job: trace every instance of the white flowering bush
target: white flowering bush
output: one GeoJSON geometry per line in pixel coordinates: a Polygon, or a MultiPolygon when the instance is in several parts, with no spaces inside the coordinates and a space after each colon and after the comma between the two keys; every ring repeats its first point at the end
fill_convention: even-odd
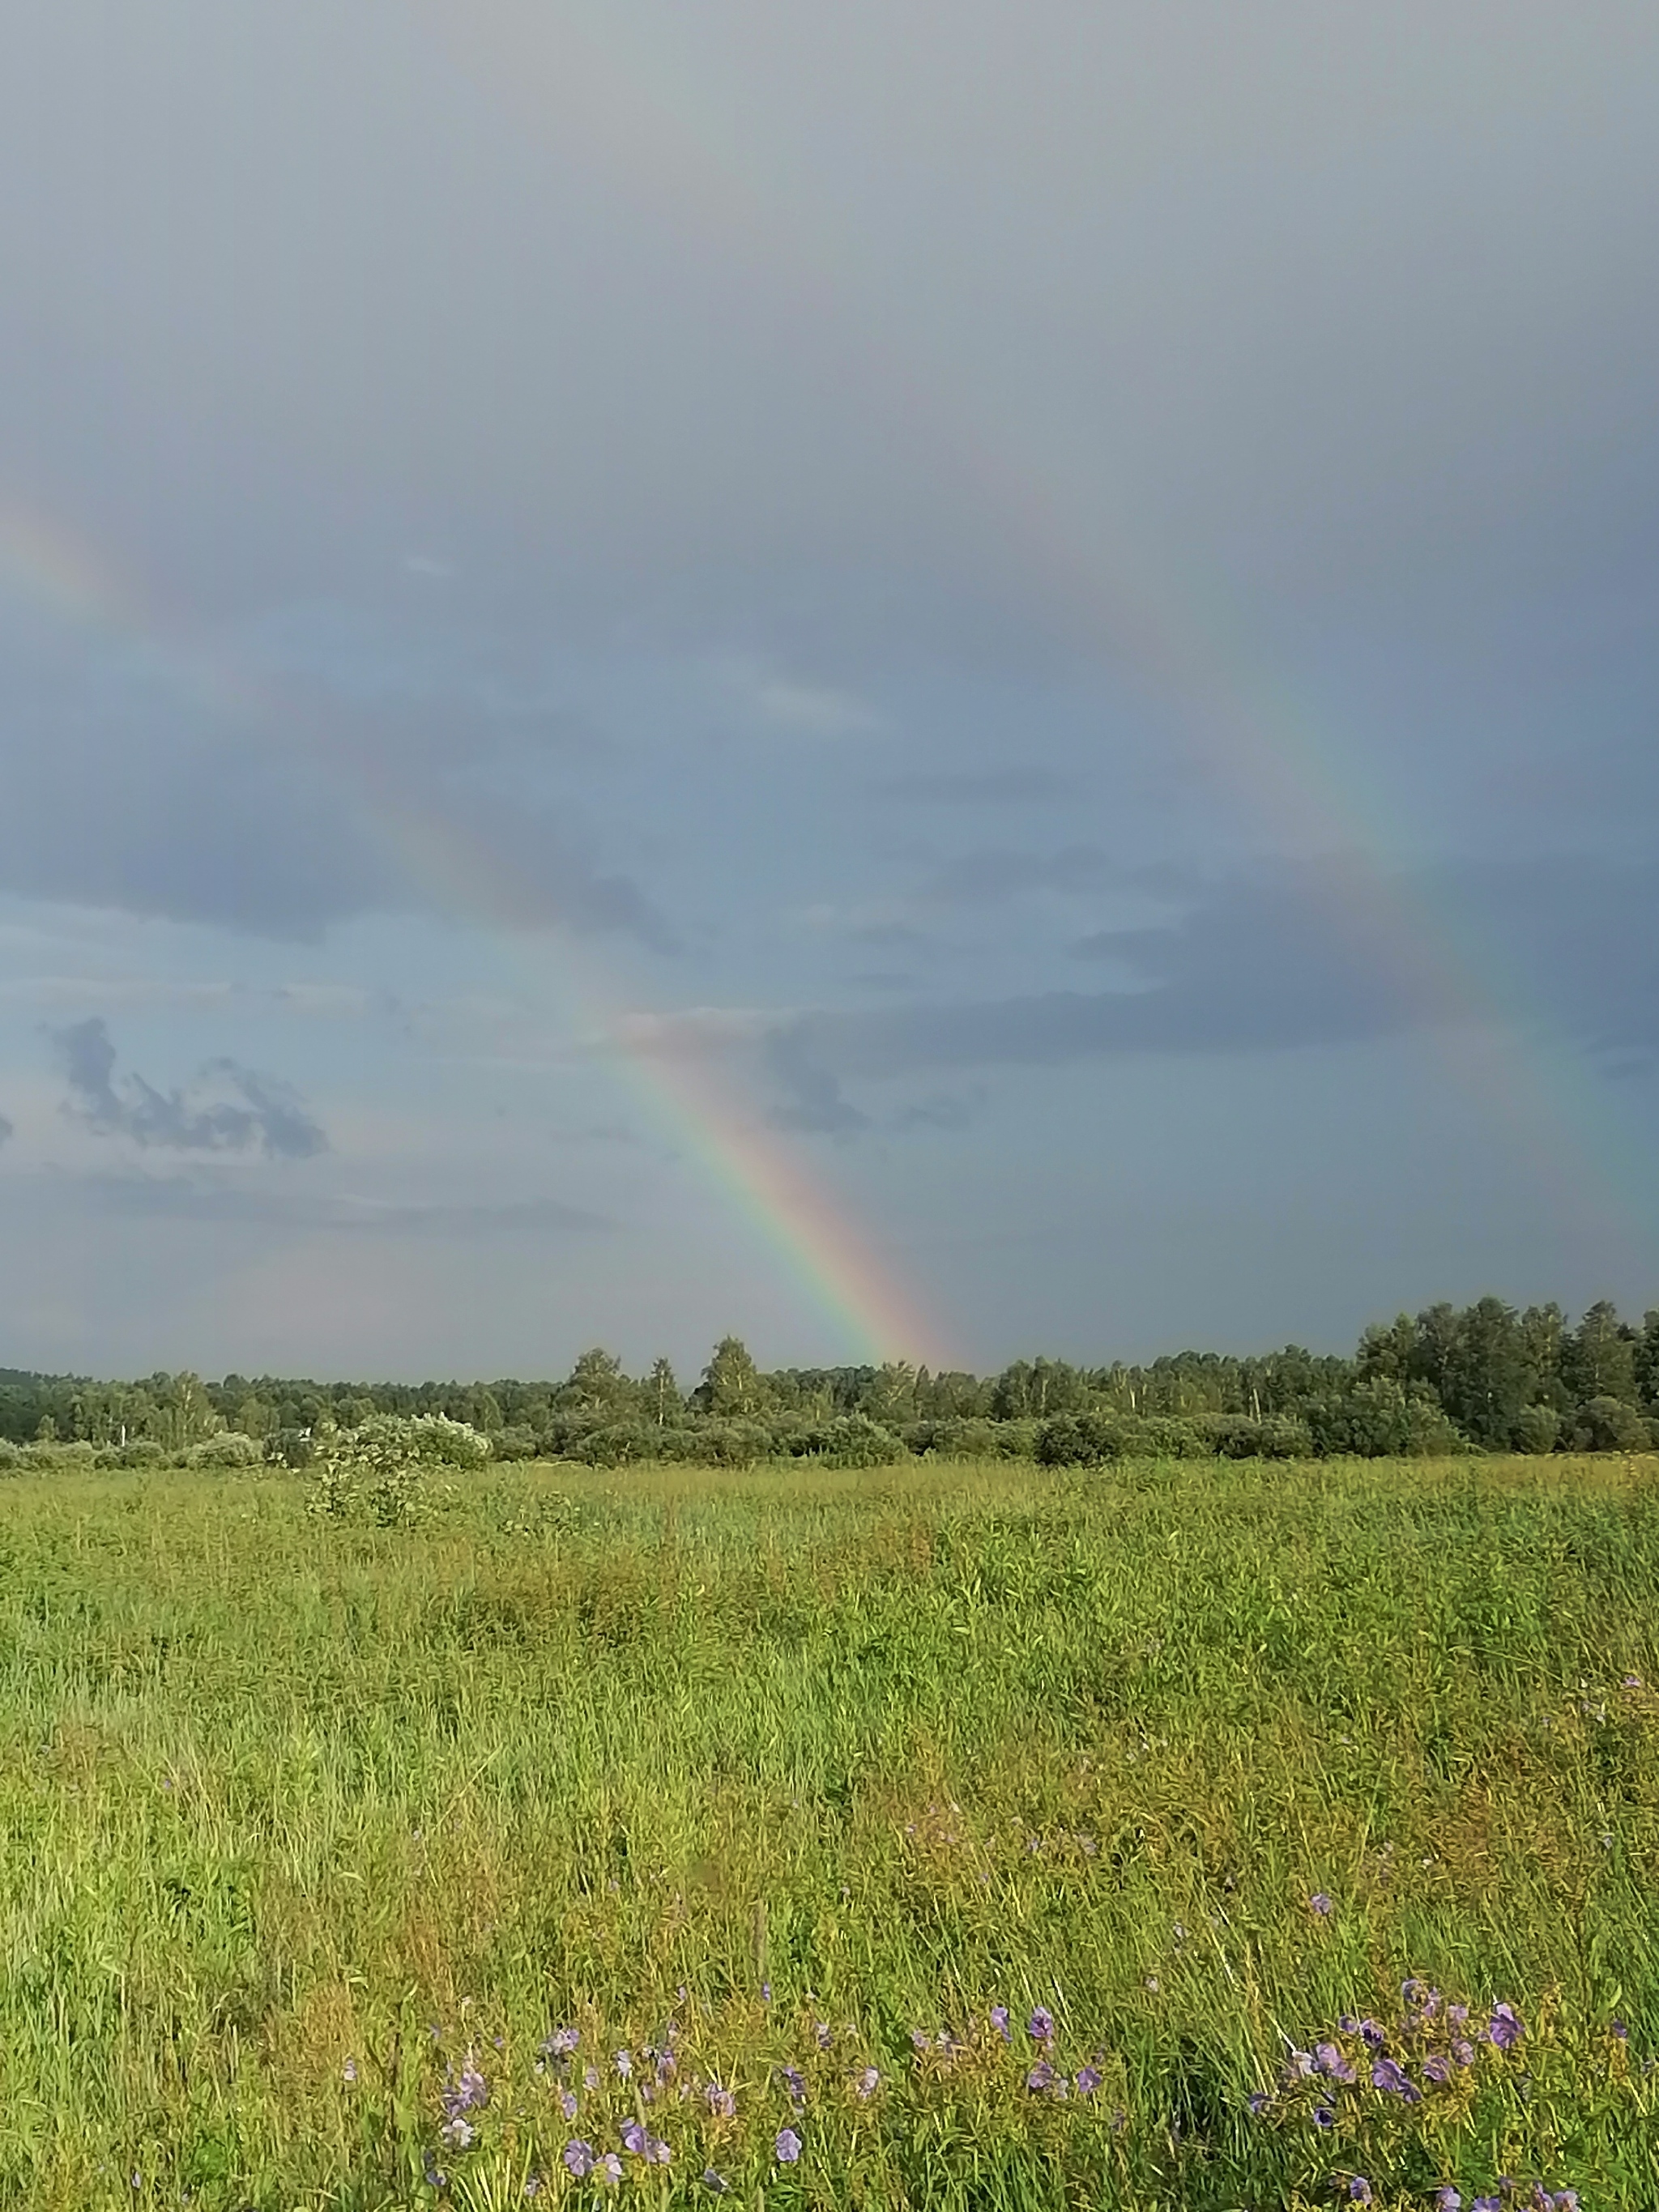
{"type": "Polygon", "coordinates": [[[450,1486],[434,1477],[435,1469],[474,1470],[490,1458],[489,1439],[469,1425],[441,1415],[407,1417],[377,1415],[351,1431],[331,1430],[319,1437],[310,1509],[314,1515],[339,1521],[384,1527],[412,1526],[429,1519],[453,1497],[450,1486]]]}

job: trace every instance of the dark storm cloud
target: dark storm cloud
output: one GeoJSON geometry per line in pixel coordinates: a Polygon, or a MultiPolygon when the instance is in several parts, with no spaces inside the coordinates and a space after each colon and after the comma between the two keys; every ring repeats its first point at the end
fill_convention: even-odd
{"type": "Polygon", "coordinates": [[[116,1079],[116,1052],[103,1019],[93,1017],[53,1033],[71,1095],[64,1110],[95,1134],[122,1136],[143,1147],[205,1152],[261,1152],[269,1158],[299,1161],[327,1151],[328,1138],[289,1085],[222,1057],[207,1062],[189,1088],[159,1091],[136,1073],[116,1079]]]}
{"type": "Polygon", "coordinates": [[[1096,933],[1073,950],[1123,971],[1124,985],[1103,991],[1057,990],[989,1000],[796,1016],[769,1048],[775,1070],[787,1069],[796,1089],[858,1077],[886,1078],[940,1066],[1042,1066],[1124,1054],[1230,1054],[1358,1044],[1449,1018],[1501,1018],[1550,1029],[1592,1054],[1659,1048],[1659,863],[1614,864],[1574,856],[1421,870],[1380,887],[1350,860],[1291,867],[1225,884],[1168,925],[1096,933]]]}
{"type": "Polygon", "coordinates": [[[774,1108],[770,1117],[776,1127],[798,1132],[846,1137],[868,1127],[868,1118],[845,1098],[837,1079],[812,1058],[808,1040],[799,1032],[786,1030],[775,1033],[765,1041],[764,1055],[770,1073],[787,1094],[786,1102],[774,1108]]]}
{"type": "Polygon", "coordinates": [[[314,941],[336,924],[370,913],[475,912],[526,928],[562,927],[580,935],[622,934],[661,953],[676,950],[677,936],[658,906],[627,873],[604,867],[547,800],[507,789],[514,750],[469,742],[467,726],[440,753],[416,717],[416,741],[405,751],[379,717],[369,743],[337,702],[326,721],[313,701],[268,736],[193,729],[185,711],[170,719],[151,702],[113,701],[102,714],[38,697],[0,712],[0,753],[8,765],[8,804],[0,816],[0,890],[275,938],[314,941]],[[477,763],[495,775],[491,783],[467,773],[477,763]]]}

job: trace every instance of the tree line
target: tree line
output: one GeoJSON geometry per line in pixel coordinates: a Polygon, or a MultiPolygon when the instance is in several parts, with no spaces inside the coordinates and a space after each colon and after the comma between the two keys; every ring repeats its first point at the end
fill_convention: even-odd
{"type": "Polygon", "coordinates": [[[161,1374],[128,1383],[0,1369],[0,1446],[60,1446],[109,1464],[183,1459],[306,1463],[329,1431],[351,1430],[376,1414],[442,1415],[481,1431],[501,1460],[559,1457],[614,1465],[659,1458],[738,1464],[781,1455],[869,1465],[912,1454],[963,1458],[1029,1457],[1055,1465],[1131,1456],[1397,1456],[1465,1453],[1659,1449],[1659,1310],[1631,1325],[1606,1301],[1592,1305],[1573,1325],[1555,1304],[1517,1309],[1489,1296],[1462,1309],[1443,1303],[1364,1331],[1352,1357],[1316,1354],[1298,1346],[1248,1357],[1189,1350],[1143,1363],[1089,1367],[1037,1355],[987,1377],[903,1364],[762,1370],[737,1337],[721,1340],[694,1388],[684,1389],[665,1358],[635,1376],[608,1351],[587,1350],[561,1381],[387,1383],[161,1374]]]}

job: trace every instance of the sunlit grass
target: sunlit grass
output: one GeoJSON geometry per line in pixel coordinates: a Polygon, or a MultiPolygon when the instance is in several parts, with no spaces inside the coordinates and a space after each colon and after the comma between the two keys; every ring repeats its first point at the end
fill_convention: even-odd
{"type": "Polygon", "coordinates": [[[428,2168],[473,2204],[595,2197],[559,2160],[573,2135],[610,2150],[631,2114],[672,2144],[668,2168],[626,2157],[625,2193],[699,2197],[708,2162],[746,2203],[1231,2207],[1333,2202],[1329,2178],[1368,2170],[1380,2203],[1538,2177],[1609,2208],[1659,2200],[1659,1477],[1652,1462],[1559,1460],[1437,1464],[1194,1465],[1058,1476],[1021,1467],[599,1473],[564,1467],[491,1472],[431,1528],[375,1532],[311,1517],[299,1476],[22,1477],[0,1492],[0,1856],[6,1900],[0,2014],[0,2201],[26,2206],[390,2207],[434,2201],[428,2168]],[[1419,2109],[1359,2089],[1322,2134],[1288,2099],[1256,2120],[1244,2101],[1345,2013],[1395,2020],[1411,1974],[1481,2008],[1512,2001],[1528,2033],[1419,2109]],[[1024,2087],[1033,2006],[1054,2013],[1057,2070],[1094,2063],[1101,2087],[1063,2103],[1024,2087]],[[441,2142],[441,2088],[471,2049],[491,2087],[471,2148],[441,2142]],[[665,2045],[674,2021],[678,2073],[651,2106],[616,2078],[612,2051],[665,2045]],[[572,2124],[538,2046],[563,2023],[582,2029],[572,2124]],[[738,2094],[733,2121],[678,2089],[712,2076],[738,2094]],[[803,2157],[780,2168],[775,2130],[793,2124],[803,2157]],[[1012,2050],[988,2023],[993,2005],[1012,2008],[1012,2050]],[[809,2075],[799,2115],[778,2067],[809,2075]],[[913,2030],[961,2046],[917,2055],[913,2030]]]}

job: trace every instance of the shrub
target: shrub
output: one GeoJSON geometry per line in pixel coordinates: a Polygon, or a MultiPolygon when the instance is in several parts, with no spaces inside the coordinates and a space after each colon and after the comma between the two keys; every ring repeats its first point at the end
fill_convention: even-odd
{"type": "Polygon", "coordinates": [[[650,1424],[626,1421],[608,1424],[589,1430],[569,1447],[572,1455],[596,1467],[618,1467],[654,1461],[661,1455],[661,1439],[666,1432],[650,1424]]]}
{"type": "Polygon", "coordinates": [[[1214,1443],[1218,1455],[1231,1459],[1290,1460],[1311,1457],[1314,1447],[1307,1423],[1297,1416],[1276,1415],[1255,1419],[1235,1416],[1216,1430],[1214,1443]]]}
{"type": "Polygon", "coordinates": [[[1379,1376],[1364,1379],[1342,1396],[1309,1407],[1308,1422],[1315,1449],[1319,1454],[1376,1457],[1437,1457],[1466,1454],[1471,1447],[1434,1397],[1418,1389],[1408,1392],[1393,1377],[1379,1376]]]}
{"type": "Polygon", "coordinates": [[[374,1416],[353,1430],[331,1430],[319,1437],[311,1512],[335,1520],[386,1527],[412,1526],[430,1519],[453,1495],[448,1487],[433,1480],[436,1468],[478,1468],[489,1457],[489,1440],[468,1426],[441,1415],[404,1417],[374,1416]]]}
{"type": "Polygon", "coordinates": [[[853,1413],[797,1432],[787,1440],[787,1449],[794,1457],[819,1459],[830,1466],[849,1468],[890,1465],[908,1456],[906,1445],[897,1433],[861,1413],[853,1413]]]}
{"type": "Polygon", "coordinates": [[[1651,1447],[1652,1438],[1648,1421],[1634,1407],[1611,1396],[1597,1396],[1578,1411],[1573,1440],[1575,1449],[1594,1451],[1645,1452],[1651,1447]]]}
{"type": "Polygon", "coordinates": [[[261,1446],[252,1437],[228,1430],[190,1447],[185,1456],[185,1466],[198,1468],[246,1468],[261,1464],[264,1456],[261,1446]]]}
{"type": "Polygon", "coordinates": [[[491,1439],[476,1428],[440,1413],[411,1416],[374,1414],[362,1422],[349,1436],[366,1451],[393,1456],[410,1463],[475,1471],[492,1457],[491,1439]]]}
{"type": "Polygon", "coordinates": [[[1555,1407],[1545,1404],[1534,1404],[1522,1408],[1512,1425],[1511,1441],[1516,1451],[1540,1455],[1552,1452],[1559,1441],[1562,1426],[1561,1418],[1555,1407]]]}
{"type": "Polygon", "coordinates": [[[91,1470],[97,1462],[96,1448],[89,1441],[41,1441],[25,1446],[21,1457],[21,1465],[32,1471],[47,1472],[52,1471],[91,1470]]]}
{"type": "Polygon", "coordinates": [[[264,1453],[267,1463],[300,1468],[312,1465],[317,1455],[315,1438],[308,1429],[289,1427],[272,1431],[264,1440],[264,1453]]]}
{"type": "Polygon", "coordinates": [[[683,1449],[684,1457],[692,1463],[717,1466],[748,1466],[773,1455],[775,1448],[769,1431],[757,1423],[710,1421],[674,1434],[676,1445],[683,1449]]]}
{"type": "Polygon", "coordinates": [[[1036,1440],[1035,1458],[1042,1465],[1097,1465],[1127,1456],[1139,1425],[1109,1413],[1088,1413],[1060,1416],[1043,1424],[1036,1440]]]}

